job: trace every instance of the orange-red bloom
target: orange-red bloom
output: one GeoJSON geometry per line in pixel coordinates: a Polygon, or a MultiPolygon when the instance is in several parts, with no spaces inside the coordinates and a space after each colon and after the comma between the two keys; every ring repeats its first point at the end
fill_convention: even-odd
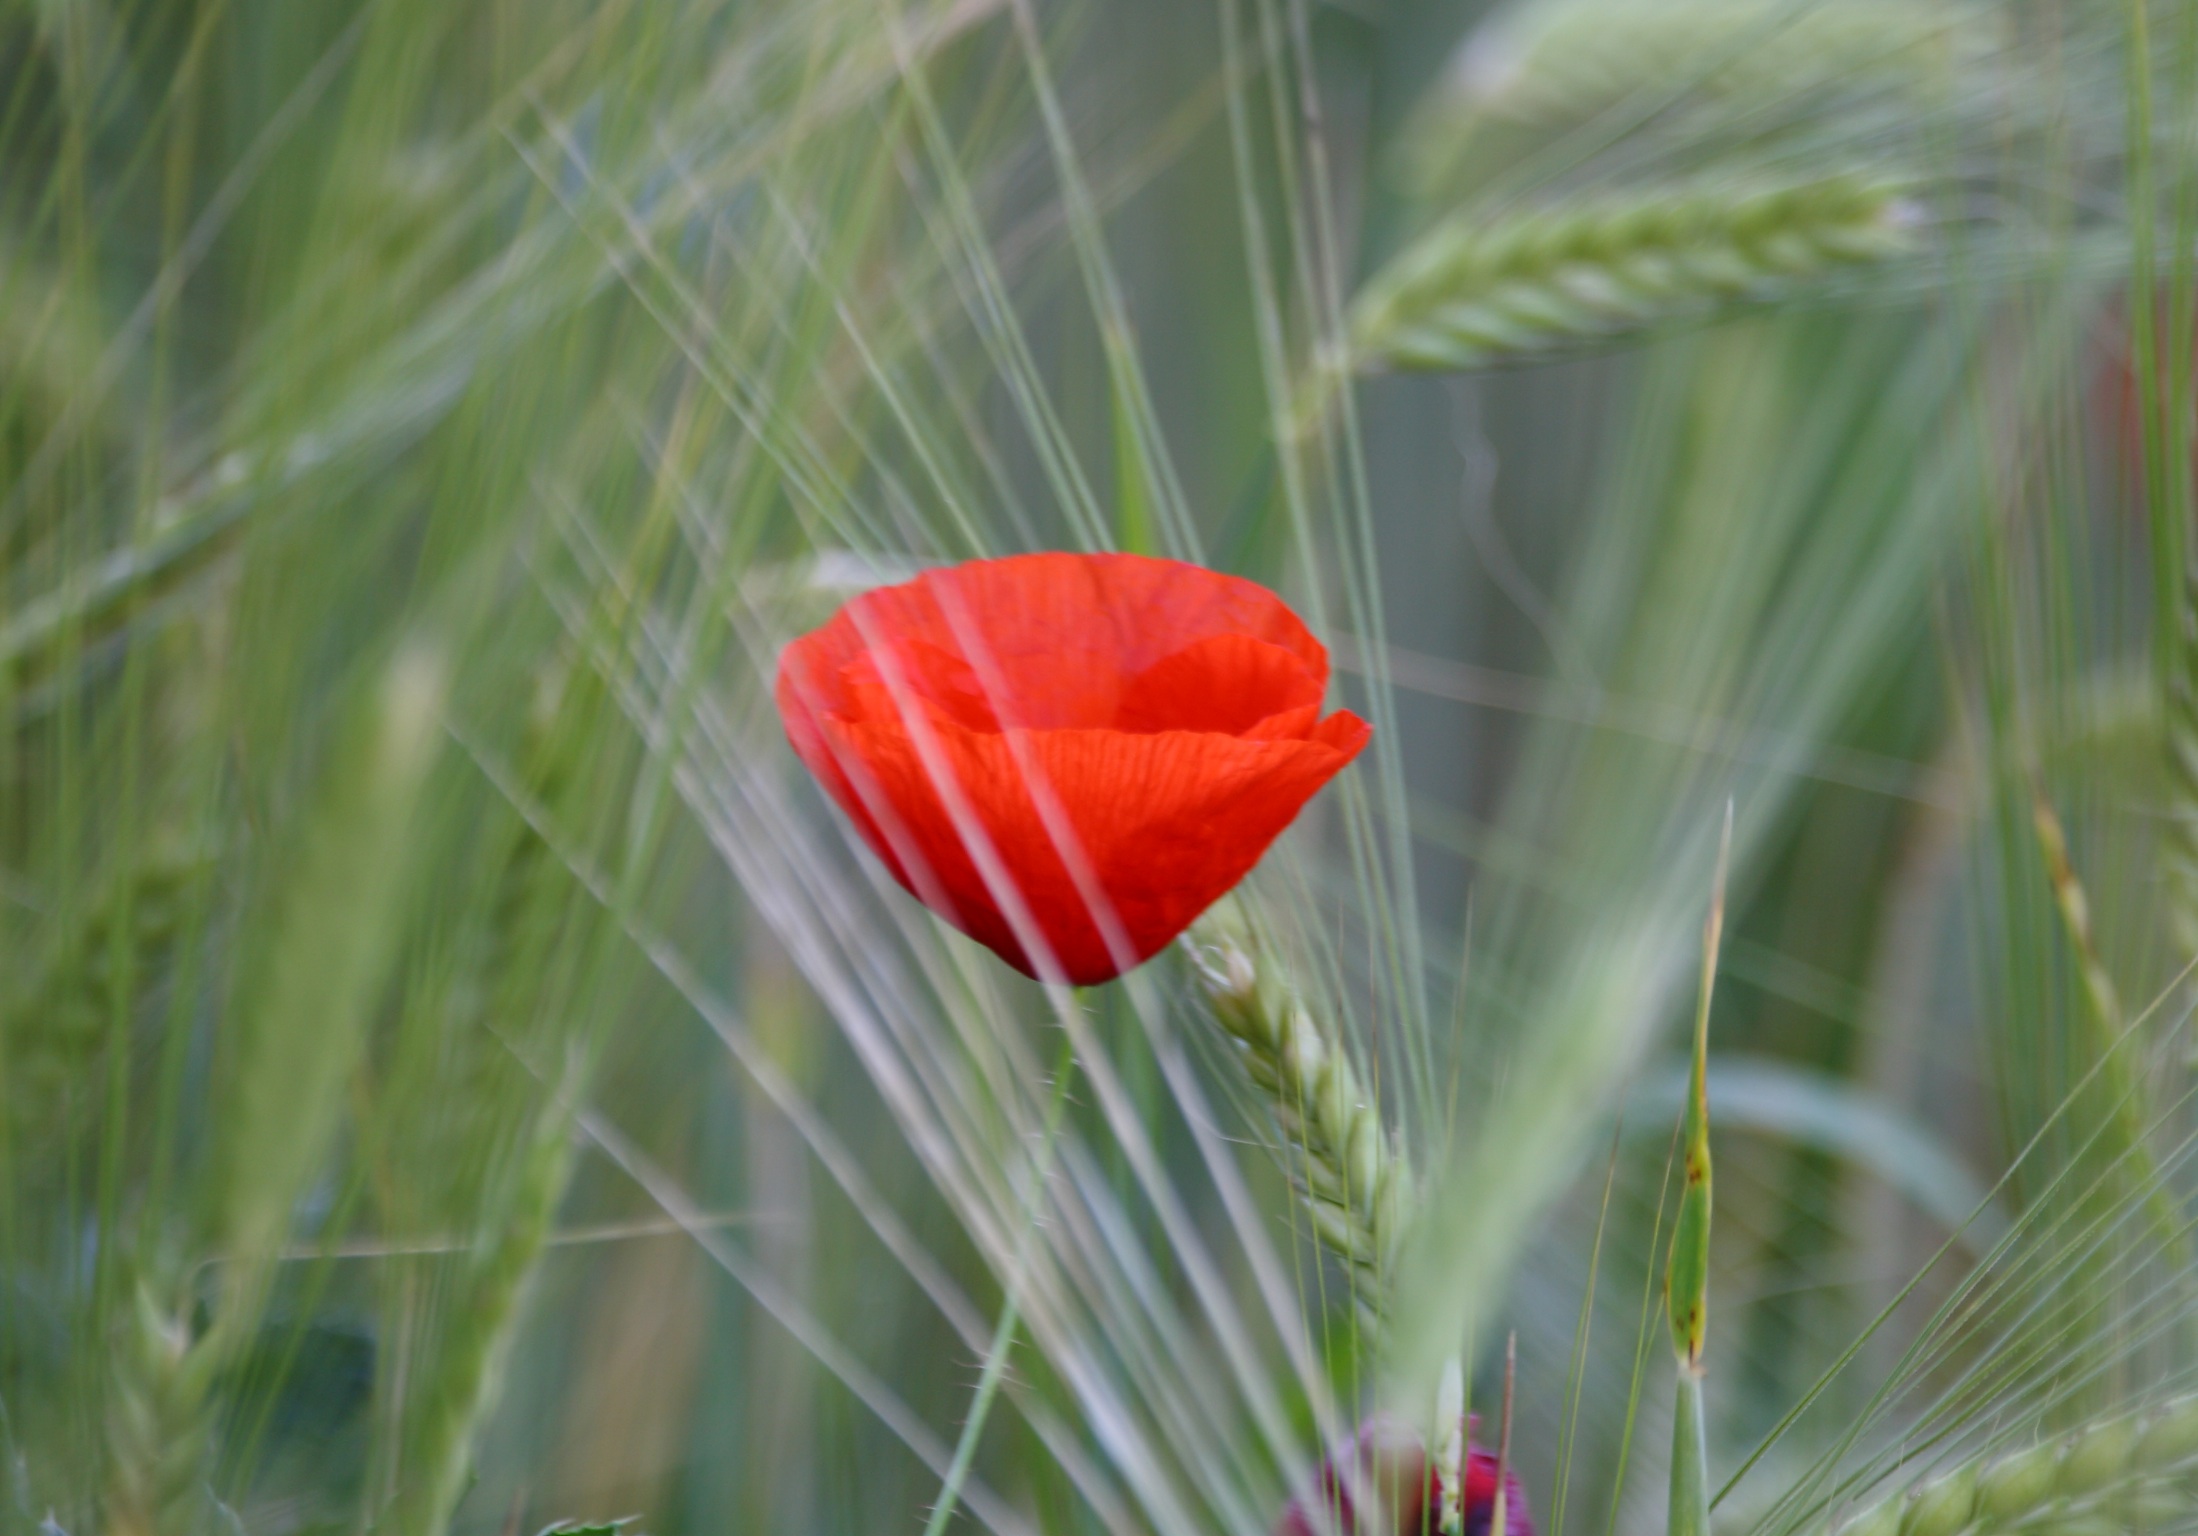
{"type": "Polygon", "coordinates": [[[776,697],[791,743],[897,879],[930,907],[1027,974],[1082,984],[1101,982],[1150,957],[1237,883],[1310,797],[1361,750],[1370,728],[1348,710],[1320,718],[1329,665],[1325,650],[1277,597],[1253,583],[1177,562],[1134,556],[1051,553],[968,563],[860,595],[783,655],[776,697]]]}

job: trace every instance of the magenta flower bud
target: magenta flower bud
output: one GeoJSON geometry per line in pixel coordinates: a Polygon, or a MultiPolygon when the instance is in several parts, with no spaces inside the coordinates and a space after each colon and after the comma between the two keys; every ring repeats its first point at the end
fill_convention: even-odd
{"type": "MultiPolygon", "coordinates": [[[[1463,1524],[1465,1536],[1492,1536],[1498,1461],[1496,1456],[1469,1442],[1463,1501],[1463,1524]]],[[[1514,1465],[1504,1470],[1505,1506],[1505,1530],[1495,1536],[1535,1536],[1531,1515],[1514,1465]]]]}
{"type": "MultiPolygon", "coordinates": [[[[1275,1530],[1275,1536],[1435,1536],[1442,1495],[1442,1478],[1417,1433],[1393,1418],[1378,1415],[1363,1422],[1347,1449],[1324,1459],[1311,1487],[1290,1500],[1275,1530]]],[[[1535,1536],[1516,1469],[1506,1470],[1506,1531],[1492,1534],[1498,1459],[1469,1440],[1463,1506],[1465,1536],[1535,1536]]]]}

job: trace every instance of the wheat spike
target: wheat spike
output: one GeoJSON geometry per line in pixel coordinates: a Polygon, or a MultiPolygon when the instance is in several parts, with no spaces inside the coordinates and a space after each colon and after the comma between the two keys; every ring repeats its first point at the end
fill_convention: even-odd
{"type": "Polygon", "coordinates": [[[140,1283],[124,1318],[106,1405],[108,1469],[104,1512],[106,1529],[116,1536],[183,1536],[202,1525],[207,1508],[204,1483],[212,1426],[210,1391],[215,1362],[204,1338],[194,1340],[187,1320],[140,1283]]]}
{"type": "Polygon", "coordinates": [[[134,1009],[184,928],[193,891],[207,879],[215,861],[210,847],[156,834],[145,851],[49,946],[13,995],[5,995],[7,1072],[0,1076],[0,1105],[16,1135],[39,1143],[61,1114],[70,1084],[84,1082],[118,1009],[134,1009]]]}
{"type": "Polygon", "coordinates": [[[1359,1303],[1377,1320],[1384,1311],[1393,1262],[1413,1205],[1414,1185],[1409,1160],[1398,1138],[1385,1126],[1342,1041],[1307,1007],[1269,947],[1262,944],[1242,908],[1231,899],[1216,906],[1193,927],[1190,940],[1194,969],[1217,1022],[1230,1038],[1247,1078],[1272,1115],[1315,1234],[1350,1267],[1359,1303]]]}
{"type": "Polygon", "coordinates": [[[1773,185],[1719,184],[1590,198],[1495,218],[1471,208],[1452,215],[1421,236],[1370,282],[1352,308],[1353,359],[1360,368],[1470,369],[1609,339],[1738,304],[1769,301],[1845,270],[1867,266],[1910,249],[1911,207],[1893,180],[1856,171],[1773,185]]]}
{"type": "Polygon", "coordinates": [[[390,1529],[431,1533],[445,1529],[465,1489],[477,1434],[495,1401],[528,1286],[533,1277],[570,1174],[573,1159],[569,1134],[570,1104],[563,1095],[538,1115],[500,1220],[468,1265],[463,1321],[449,1330],[442,1355],[432,1363],[432,1378],[413,1413],[413,1430],[420,1453],[407,1485],[384,1520],[390,1529]]]}
{"type": "Polygon", "coordinates": [[[1970,1461],[1870,1504],[1836,1525],[1837,1536],[1980,1536],[2050,1527],[2055,1532],[2103,1530],[2127,1531],[2187,1525],[2198,1506],[2187,1476],[2198,1459],[2198,1393],[2169,1400],[2144,1412],[2116,1414],[2089,1422],[2058,1440],[1970,1461]]]}
{"type": "Polygon", "coordinates": [[[2185,576],[2186,595],[2182,607],[2179,664],[2170,678],[2164,724],[2172,791],[2168,799],[2164,848],[2168,918],[2181,958],[2198,958],[2198,567],[2185,576]]]}
{"type": "MultiPolygon", "coordinates": [[[[478,1434],[499,1393],[504,1364],[515,1342],[527,1295],[573,1166],[572,1120],[589,1053],[562,1053],[556,1043],[566,1022],[561,1011],[542,1023],[544,978],[564,930],[565,889],[553,851],[532,824],[520,824],[506,846],[491,913],[487,966],[489,1017],[467,1048],[490,1055],[479,1092],[485,1097],[523,1096],[525,1106],[514,1125],[507,1103],[462,1122],[456,1198],[476,1225],[475,1244],[457,1284],[461,1298],[416,1386],[403,1484],[379,1523],[396,1532],[444,1531],[466,1487],[478,1434]],[[563,1078],[544,1086],[510,1058],[515,1042],[542,1049],[563,1078]],[[463,1146],[463,1135],[500,1134],[511,1126],[522,1138],[507,1159],[480,1145],[463,1146]]],[[[575,688],[561,665],[542,677],[520,755],[525,791],[537,807],[554,803],[571,789],[600,693],[590,681],[575,688]]]]}
{"type": "Polygon", "coordinates": [[[1795,6],[1784,0],[1632,0],[1628,3],[1548,7],[1547,19],[1508,22],[1485,30],[1468,42],[1453,73],[1451,114],[1460,107],[1506,121],[1543,126],[1581,120],[1631,97],[1661,99],[1686,91],[1717,99],[1764,100],[1832,87],[1853,91],[1891,90],[1919,96],[1942,89],[1947,74],[1985,61],[1999,45],[1997,17],[1984,7],[1913,0],[1852,0],[1836,5],[1795,6]]]}

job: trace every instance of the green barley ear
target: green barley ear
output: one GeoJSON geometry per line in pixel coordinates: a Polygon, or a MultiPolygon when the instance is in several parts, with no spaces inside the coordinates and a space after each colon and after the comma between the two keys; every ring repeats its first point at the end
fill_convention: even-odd
{"type": "Polygon", "coordinates": [[[1410,136],[1408,171],[1420,182],[1447,169],[1443,141],[1476,118],[1552,129],[1578,123],[1629,100],[1659,103],[1687,98],[1745,109],[1832,89],[1848,96],[1885,94],[1926,102],[1943,93],[1948,76],[1978,68],[2001,46],[2000,18],[1987,6],[1924,0],[1844,0],[1841,4],[1794,6],[1786,0],[1618,0],[1614,3],[1534,6],[1484,27],[1461,50],[1443,93],[1410,136]]]}
{"type": "Polygon", "coordinates": [[[392,951],[413,813],[440,740],[442,669],[439,657],[418,649],[401,652],[334,741],[311,803],[270,887],[253,912],[259,960],[243,982],[225,1052],[212,1231],[221,1282],[210,1330],[195,1331],[188,1302],[140,1280],[117,1323],[117,1367],[106,1403],[106,1528],[133,1536],[178,1536],[204,1523],[214,1381],[255,1327],[292,1210],[324,1163],[392,951]]]}
{"type": "Polygon", "coordinates": [[[2142,1413],[2113,1413],[2085,1423],[2059,1440],[1977,1458],[1938,1473],[1910,1488],[1885,1495],[1837,1524],[1838,1536],[1994,1536],[2001,1532],[2050,1528],[2060,1531],[2169,1529],[2187,1526],[2198,1510],[2189,1475],[2198,1461],[2198,1393],[2167,1400],[2142,1413]]]}
{"type": "MultiPolygon", "coordinates": [[[[445,1530],[466,1489],[479,1430],[495,1403],[524,1312],[524,1303],[572,1174],[574,1117],[592,1062],[592,1050],[575,1041],[556,953],[572,940],[565,916],[570,894],[563,866],[539,827],[522,819],[508,834],[490,896],[482,977],[486,1014],[457,1042],[436,1042],[433,1057],[471,1061],[480,1100],[461,1111],[443,1197],[453,1218],[472,1223],[473,1241],[462,1262],[444,1271],[453,1299],[422,1362],[410,1368],[399,1486],[375,1524],[401,1536],[430,1536],[445,1530]],[[513,1057],[515,1046],[537,1053],[554,1077],[540,1083],[513,1057]],[[492,1144],[503,1135],[516,1144],[501,1156],[492,1144]]],[[[602,688],[589,674],[573,674],[561,663],[540,675],[516,766],[529,812],[549,816],[573,795],[601,722],[602,688]]],[[[447,1103],[423,1094],[422,1108],[448,1113],[447,1103]]]]}
{"type": "Polygon", "coordinates": [[[116,874],[103,882],[94,901],[62,932],[51,938],[21,974],[0,978],[8,1020],[5,1036],[6,1070],[0,1073],[0,1109],[15,1144],[38,1143],[59,1119],[68,1083],[84,1081],[118,1009],[131,1008],[184,928],[191,901],[214,867],[214,850],[205,840],[155,833],[116,874]]]}
{"type": "Polygon", "coordinates": [[[1745,304],[1767,302],[1912,250],[1915,209],[1896,180],[1858,171],[1780,183],[1719,182],[1640,193],[1589,196],[1519,213],[1471,207],[1452,214],[1417,239],[1370,281],[1352,307],[1349,333],[1357,368],[1464,370],[1574,349],[1745,304]]]}
{"type": "Polygon", "coordinates": [[[216,1232],[225,1263],[218,1333],[250,1329],[273,1254],[287,1233],[292,1209],[322,1165],[392,952],[412,816],[441,738],[442,665],[437,656],[415,648],[397,656],[357,719],[333,742],[317,793],[284,866],[257,913],[260,961],[244,983],[231,1040],[222,1116],[216,1232]]]}
{"type": "Polygon", "coordinates": [[[194,1348],[187,1313],[166,1303],[141,1281],[116,1332],[105,1404],[108,1474],[104,1504],[105,1528],[112,1536],[182,1536],[204,1525],[207,1509],[203,1488],[211,1431],[210,1390],[215,1364],[208,1349],[194,1348]]]}
{"type": "Polygon", "coordinates": [[[578,1072],[558,1084],[552,1101],[538,1112],[521,1150],[512,1189],[504,1195],[467,1262],[462,1281],[463,1313],[426,1369],[431,1374],[407,1422],[415,1454],[397,1498],[379,1522],[385,1529],[406,1534],[444,1532],[466,1488],[477,1433],[494,1403],[521,1314],[521,1302],[541,1256],[570,1177],[573,1155],[570,1132],[578,1072]]]}
{"type": "Polygon", "coordinates": [[[1453,203],[1527,156],[1575,134],[1589,142],[1623,133],[1668,135],[1695,152],[1731,145],[1758,152],[1766,142],[1869,142],[1890,123],[1908,123],[1957,103],[2003,101],[2009,28],[1996,8],[1963,0],[1857,0],[1797,5],[1788,0],[1597,0],[1593,4],[1544,2],[1507,8],[1472,33],[1390,151],[1389,180],[1422,203],[1453,203]]]}
{"type": "Polygon", "coordinates": [[[1271,1113],[1293,1182],[1300,1193],[1316,1236],[1351,1268],[1356,1299],[1377,1320],[1385,1313],[1395,1260],[1416,1194],[1410,1163],[1399,1138],[1384,1125],[1376,1101],[1363,1085],[1345,1042],[1306,1005],[1270,945],[1263,943],[1243,906],[1230,897],[1213,907],[1191,930],[1189,946],[1202,990],[1253,1090],[1271,1113]]]}
{"type": "Polygon", "coordinates": [[[2165,905],[2172,936],[2183,962],[2198,958],[2198,566],[2186,575],[2180,634],[2172,653],[2164,723],[2171,788],[2164,820],[2165,905]]]}

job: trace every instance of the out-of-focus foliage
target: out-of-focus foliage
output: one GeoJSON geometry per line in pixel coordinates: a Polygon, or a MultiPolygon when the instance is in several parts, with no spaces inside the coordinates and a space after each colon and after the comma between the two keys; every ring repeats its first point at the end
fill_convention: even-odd
{"type": "Polygon", "coordinates": [[[1260,1533],[1363,1410],[1424,1412],[1448,1363],[1487,1423],[1507,1329],[1519,1335],[1514,1451],[1544,1531],[1659,1529],[1671,1428],[1661,1307],[1687,1017],[1723,808],[1733,806],[1732,887],[1706,1069],[1717,1172],[1704,1426],[1719,1531],[2186,1530],[2192,1371],[2189,984],[2198,839],[2190,409],[2198,272],[2198,6],[1706,0],[1323,5],[1310,0],[21,0],[0,15],[0,1532],[900,1530],[949,1498],[953,1524],[1005,1532],[1260,1533]],[[937,562],[1037,547],[1117,547],[1209,561],[1280,587],[1331,645],[1377,745],[1270,857],[1241,897],[1252,975],[1182,954],[1083,997],[1027,986],[910,904],[798,773],[769,702],[776,649],[850,591],[937,562]]]}

